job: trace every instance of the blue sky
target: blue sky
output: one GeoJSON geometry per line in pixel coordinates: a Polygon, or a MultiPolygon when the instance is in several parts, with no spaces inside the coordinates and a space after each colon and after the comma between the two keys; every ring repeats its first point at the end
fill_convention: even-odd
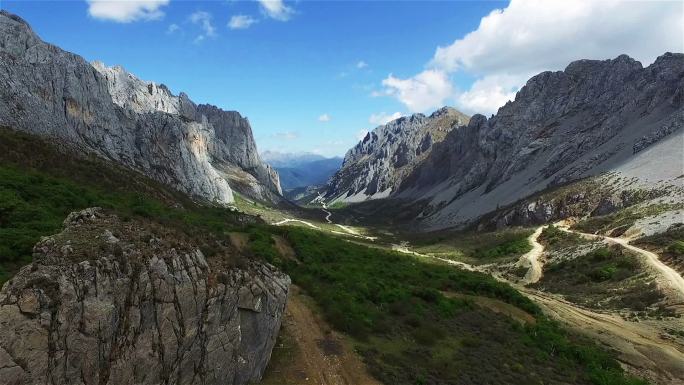
{"type": "Polygon", "coordinates": [[[647,63],[666,50],[682,52],[682,2],[628,3],[617,2],[479,1],[396,1],[209,1],[147,0],[135,1],[1,1],[0,7],[24,17],[43,39],[91,60],[100,60],[109,65],[120,65],[142,79],[165,83],[176,93],[184,91],[197,103],[211,103],[225,109],[237,110],[250,119],[259,149],[294,152],[311,151],[327,155],[341,155],[358,140],[360,133],[385,121],[387,117],[419,112],[428,113],[442,105],[452,105],[468,113],[493,113],[533,74],[543,70],[561,70],[569,61],[581,58],[606,59],[625,52],[647,63]],[[560,49],[570,42],[575,42],[572,49],[560,49]],[[652,21],[666,19],[654,28],[652,21]]]}

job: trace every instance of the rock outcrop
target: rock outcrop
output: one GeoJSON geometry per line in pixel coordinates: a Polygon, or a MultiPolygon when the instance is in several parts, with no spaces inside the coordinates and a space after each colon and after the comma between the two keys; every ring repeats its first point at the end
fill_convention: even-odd
{"type": "MultiPolygon", "coordinates": [[[[619,169],[635,179],[648,179],[655,175],[661,180],[673,181],[682,174],[682,128],[684,121],[684,54],[665,53],[647,68],[624,54],[610,61],[582,60],[571,63],[564,71],[542,73],[530,79],[517,94],[515,100],[500,108],[497,114],[489,119],[481,115],[474,115],[467,126],[451,130],[443,141],[435,145],[429,155],[389,196],[405,202],[423,201],[427,208],[419,215],[421,226],[433,229],[461,225],[497,209],[514,203],[539,191],[619,169]],[[656,154],[640,155],[654,145],[665,141],[669,143],[656,154]]],[[[531,212],[544,211],[538,205],[531,212]]]]}
{"type": "Polygon", "coordinates": [[[200,250],[180,234],[151,224],[133,221],[123,222],[99,209],[88,209],[68,215],[62,233],[42,239],[34,248],[34,262],[24,268],[3,286],[0,296],[0,381],[6,385],[84,384],[247,384],[260,379],[268,362],[280,325],[290,282],[289,278],[268,265],[252,262],[235,263],[230,255],[204,256],[200,250]]]}
{"type": "Polygon", "coordinates": [[[396,191],[401,183],[429,154],[434,144],[441,142],[451,129],[468,123],[469,117],[452,108],[445,107],[428,116],[417,114],[400,118],[378,127],[368,134],[354,147],[347,152],[342,167],[328,182],[325,200],[330,201],[358,202],[373,199],[384,198],[396,191]]]}
{"type": "Polygon", "coordinates": [[[277,173],[259,158],[249,122],[236,111],[225,111],[209,105],[196,105],[183,93],[175,97],[165,85],[140,80],[120,67],[109,68],[98,62],[90,64],[81,57],[44,42],[36,35],[24,20],[0,10],[0,125],[45,136],[81,150],[95,154],[141,172],[156,180],[203,200],[225,204],[233,202],[232,187],[255,198],[276,201],[281,193],[277,173]]]}

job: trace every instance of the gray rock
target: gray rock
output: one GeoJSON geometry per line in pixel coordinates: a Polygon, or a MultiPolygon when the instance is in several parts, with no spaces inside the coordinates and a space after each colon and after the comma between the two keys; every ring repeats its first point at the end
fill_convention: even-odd
{"type": "MultiPolygon", "coordinates": [[[[582,60],[571,63],[564,71],[542,73],[530,79],[517,94],[515,100],[501,107],[497,114],[488,119],[480,115],[473,116],[468,126],[450,131],[442,142],[435,144],[427,158],[407,176],[390,197],[408,201],[426,201],[430,203],[421,219],[422,226],[433,229],[466,224],[487,213],[516,202],[537,192],[584,178],[610,172],[634,158],[636,153],[675,134],[684,124],[684,54],[665,53],[647,68],[624,54],[610,61],[582,60]]],[[[658,167],[672,170],[673,179],[681,173],[681,155],[679,164],[663,164],[658,167]]],[[[536,208],[533,215],[544,217],[536,208]]]]}
{"type": "Polygon", "coordinates": [[[185,94],[173,95],[166,86],[140,80],[120,67],[109,68],[98,62],[90,64],[80,57],[43,42],[22,19],[0,10],[0,125],[52,138],[80,150],[92,153],[143,173],[154,179],[205,201],[227,204],[233,202],[232,185],[253,197],[266,200],[278,200],[281,193],[277,173],[260,160],[248,121],[233,111],[225,111],[209,106],[196,106],[185,94]]]}
{"type": "Polygon", "coordinates": [[[357,202],[386,197],[397,190],[400,184],[428,155],[434,144],[442,141],[452,128],[468,124],[469,117],[452,108],[445,107],[428,116],[418,114],[400,118],[378,127],[371,132],[354,147],[347,152],[341,169],[328,181],[325,199],[329,201],[340,201],[357,202]]]}
{"type": "Polygon", "coordinates": [[[196,247],[182,238],[136,222],[123,222],[96,209],[70,215],[61,233],[41,240],[34,249],[34,262],[24,268],[0,290],[0,373],[3,384],[242,384],[258,381],[265,370],[280,326],[290,282],[287,276],[264,264],[249,261],[243,269],[223,265],[222,260],[206,259],[196,247]],[[119,240],[113,247],[102,234],[107,231],[116,234],[119,240]],[[65,244],[73,250],[66,255],[63,251],[65,244]]]}

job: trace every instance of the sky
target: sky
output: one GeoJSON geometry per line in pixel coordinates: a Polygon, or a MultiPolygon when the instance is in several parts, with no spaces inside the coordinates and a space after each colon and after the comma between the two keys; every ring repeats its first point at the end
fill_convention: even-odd
{"type": "Polygon", "coordinates": [[[175,94],[186,92],[195,103],[209,103],[227,110],[236,110],[249,119],[260,151],[312,152],[326,156],[342,155],[371,129],[392,119],[415,113],[428,114],[446,104],[467,113],[490,115],[511,99],[530,77],[545,70],[562,70],[574,59],[609,59],[625,53],[647,65],[664,52],[684,52],[684,1],[563,0],[459,1],[308,1],[256,0],[252,1],[124,0],[20,1],[0,0],[0,7],[26,19],[41,38],[92,61],[99,60],[110,66],[120,65],[141,79],[166,84],[175,94]]]}

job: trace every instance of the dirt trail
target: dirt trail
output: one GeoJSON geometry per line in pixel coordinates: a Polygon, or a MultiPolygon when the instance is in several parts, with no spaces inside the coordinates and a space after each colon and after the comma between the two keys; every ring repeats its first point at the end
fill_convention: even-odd
{"type": "Polygon", "coordinates": [[[581,333],[597,340],[619,352],[618,358],[635,372],[661,384],[684,385],[684,346],[663,338],[649,325],[627,321],[616,315],[603,314],[579,307],[553,295],[522,287],[516,287],[543,308],[545,313],[581,333]]]}
{"type": "Polygon", "coordinates": [[[300,289],[293,285],[289,295],[283,326],[283,332],[290,337],[294,346],[291,351],[293,355],[277,362],[281,364],[268,370],[263,383],[276,385],[383,385],[370,376],[364,364],[349,342],[342,336],[333,331],[320,317],[311,310],[311,299],[304,295],[300,289]]]}
{"type": "Polygon", "coordinates": [[[528,267],[528,270],[521,281],[524,285],[538,282],[542,276],[542,268],[543,266],[540,260],[545,248],[537,240],[546,226],[540,226],[528,237],[528,241],[532,244],[532,250],[520,257],[517,266],[528,267]]]}
{"type": "MultiPolygon", "coordinates": [[[[511,285],[539,305],[547,315],[558,320],[577,332],[589,336],[618,351],[620,361],[629,367],[631,371],[661,384],[676,385],[684,385],[684,346],[670,339],[662,338],[657,329],[648,324],[628,321],[618,315],[604,314],[580,307],[557,296],[526,287],[509,281],[498,274],[489,272],[496,278],[511,285]]],[[[542,266],[538,259],[545,249],[537,240],[544,227],[539,227],[529,238],[533,245],[532,255],[523,256],[526,260],[531,262],[526,277],[540,279],[542,266]]],[[[488,272],[483,268],[419,253],[412,251],[405,245],[393,245],[394,250],[420,257],[435,259],[467,270],[488,272]]]]}
{"type": "Polygon", "coordinates": [[[610,243],[619,245],[629,250],[642,256],[644,261],[657,273],[658,277],[657,282],[665,289],[669,289],[676,298],[680,300],[684,300],[684,278],[675,270],[663,263],[655,253],[645,250],[629,244],[629,239],[616,238],[580,232],[569,228],[566,226],[558,226],[561,230],[579,235],[589,239],[597,239],[604,240],[610,243]]]}

